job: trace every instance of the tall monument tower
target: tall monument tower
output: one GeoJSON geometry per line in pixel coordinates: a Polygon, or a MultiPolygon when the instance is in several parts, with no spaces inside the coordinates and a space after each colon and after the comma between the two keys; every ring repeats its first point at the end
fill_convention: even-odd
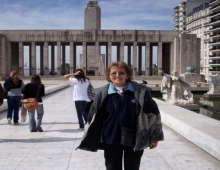
{"type": "Polygon", "coordinates": [[[101,30],[101,10],[99,6],[97,1],[95,0],[89,0],[87,4],[87,7],[85,8],[84,15],[84,29],[87,30],[87,29],[92,30],[101,30]]]}
{"type": "MultiPolygon", "coordinates": [[[[83,44],[83,54],[81,55],[80,66],[83,70],[87,72],[87,75],[91,74],[94,75],[104,75],[104,70],[105,56],[100,54],[100,47],[98,42],[95,42],[95,44],[83,44]]],[[[92,35],[89,33],[93,32],[93,33],[98,30],[101,30],[101,10],[98,4],[98,1],[96,0],[89,0],[86,7],[84,11],[84,30],[86,31],[86,35],[92,35]]]]}

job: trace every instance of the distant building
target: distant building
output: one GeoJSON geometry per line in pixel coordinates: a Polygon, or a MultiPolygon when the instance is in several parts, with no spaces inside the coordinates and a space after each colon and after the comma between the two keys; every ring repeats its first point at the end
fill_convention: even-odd
{"type": "Polygon", "coordinates": [[[209,8],[209,1],[211,0],[183,0],[179,5],[174,8],[174,30],[180,30],[182,34],[186,33],[187,34],[196,34],[198,38],[202,39],[201,40],[200,55],[200,74],[204,75],[207,80],[210,73],[209,54],[209,37],[210,33],[209,28],[209,24],[210,18],[209,13],[210,15],[209,8]]]}
{"type": "Polygon", "coordinates": [[[186,0],[182,2],[177,6],[175,7],[173,11],[174,13],[174,21],[173,19],[174,23],[174,30],[179,31],[182,33],[184,33],[186,29],[185,23],[186,21],[186,0]]]}
{"type": "Polygon", "coordinates": [[[183,0],[182,2],[175,7],[174,8],[173,12],[174,14],[173,13],[174,19],[174,30],[182,31],[181,32],[181,33],[185,33],[186,29],[186,19],[188,15],[192,12],[194,8],[199,6],[204,3],[209,3],[209,0],[183,0]]]}
{"type": "Polygon", "coordinates": [[[209,23],[210,19],[209,14],[209,3],[205,3],[193,8],[193,10],[187,15],[186,24],[186,29],[185,33],[190,34],[197,34],[197,37],[201,39],[200,62],[200,69],[201,69],[200,73],[204,75],[205,75],[206,79],[208,78],[209,74],[209,23]]]}
{"type": "Polygon", "coordinates": [[[210,50],[210,54],[209,58],[210,64],[209,62],[210,68],[210,72],[213,74],[220,74],[220,0],[211,0],[210,3],[210,9],[209,7],[210,13],[210,50]]]}

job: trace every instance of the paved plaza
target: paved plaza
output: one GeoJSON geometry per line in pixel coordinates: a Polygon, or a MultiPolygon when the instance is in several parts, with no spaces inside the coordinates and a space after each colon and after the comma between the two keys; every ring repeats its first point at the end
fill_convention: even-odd
{"type": "MultiPolygon", "coordinates": [[[[42,133],[38,132],[30,133],[28,127],[28,121],[17,126],[7,124],[6,116],[6,112],[0,112],[0,170],[105,170],[103,151],[93,152],[89,152],[76,149],[80,142],[84,132],[77,130],[78,126],[76,112],[72,98],[73,85],[69,87],[49,95],[48,95],[43,98],[44,102],[45,114],[43,118],[42,128],[45,130],[42,133]]],[[[141,170],[220,170],[220,161],[216,159],[169,128],[164,126],[165,141],[160,142],[157,148],[152,150],[148,149],[145,150],[141,163],[141,170]]],[[[106,83],[105,81],[91,81],[96,88],[106,83]]],[[[48,87],[51,83],[47,83],[48,87]]]]}

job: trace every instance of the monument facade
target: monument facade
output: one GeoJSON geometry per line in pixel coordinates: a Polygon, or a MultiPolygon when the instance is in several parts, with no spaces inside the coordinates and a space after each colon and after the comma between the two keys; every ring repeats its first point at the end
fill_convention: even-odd
{"type": "Polygon", "coordinates": [[[143,74],[142,70],[142,66],[145,65],[145,76],[152,76],[153,60],[153,47],[157,46],[157,69],[162,70],[169,74],[175,69],[180,75],[185,73],[185,69],[187,66],[191,66],[195,67],[195,73],[199,75],[200,69],[200,39],[194,34],[182,34],[178,31],[166,30],[101,30],[101,9],[96,0],[89,0],[84,12],[84,30],[0,30],[0,76],[3,81],[9,74],[11,70],[16,70],[20,75],[24,75],[24,47],[29,46],[29,61],[30,75],[36,74],[36,47],[39,46],[40,60],[40,75],[47,75],[49,70],[53,73],[56,69],[58,75],[65,73],[66,68],[66,46],[69,46],[70,62],[70,72],[73,72],[77,66],[76,60],[77,54],[77,46],[82,46],[82,53],[80,56],[80,67],[88,74],[90,70],[97,76],[103,76],[106,68],[113,60],[113,46],[116,50],[116,61],[124,61],[132,67],[134,75],[135,76],[143,74]],[[105,54],[101,54],[101,47],[105,47],[105,54]],[[57,63],[57,67],[55,69],[55,62],[57,63]],[[55,57],[55,52],[57,53],[55,57]]]}

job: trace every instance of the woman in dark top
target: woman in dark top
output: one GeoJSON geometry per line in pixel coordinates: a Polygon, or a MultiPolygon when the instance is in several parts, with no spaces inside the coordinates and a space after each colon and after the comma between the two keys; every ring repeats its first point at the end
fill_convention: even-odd
{"type": "Polygon", "coordinates": [[[37,97],[38,105],[37,109],[36,107],[37,115],[37,122],[35,119],[35,110],[30,110],[28,111],[29,119],[29,128],[30,132],[35,132],[40,131],[38,132],[43,132],[43,130],[41,126],[43,116],[44,112],[44,110],[42,98],[45,94],[45,86],[42,84],[41,79],[39,75],[33,75],[32,80],[31,78],[31,83],[26,84],[22,92],[24,95],[24,99],[29,98],[35,98],[37,97]],[[38,89],[39,89],[38,97],[37,95],[38,89]]]}
{"type": "Polygon", "coordinates": [[[11,124],[12,116],[14,111],[13,121],[15,125],[18,125],[20,123],[18,122],[19,116],[19,107],[21,100],[21,91],[24,86],[24,84],[22,80],[21,79],[20,80],[16,71],[11,71],[10,76],[4,83],[4,88],[7,92],[7,102],[8,106],[7,115],[8,124],[11,124]]]}

